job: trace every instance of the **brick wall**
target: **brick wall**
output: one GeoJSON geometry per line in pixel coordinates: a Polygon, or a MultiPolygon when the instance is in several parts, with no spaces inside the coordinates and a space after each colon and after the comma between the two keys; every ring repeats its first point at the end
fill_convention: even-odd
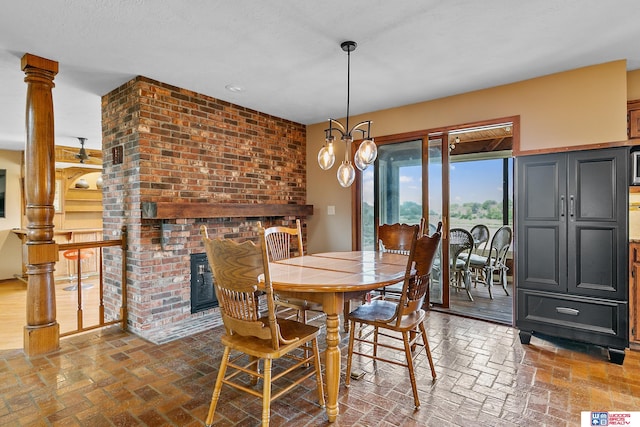
{"type": "MultiPolygon", "coordinates": [[[[206,224],[211,235],[237,239],[255,238],[256,221],[261,220],[265,225],[294,223],[294,217],[259,218],[230,218],[158,220],[141,219],[141,201],[197,203],[206,202],[256,204],[263,203],[306,204],[306,135],[305,126],[143,77],[137,77],[102,97],[103,149],[104,153],[103,222],[105,238],[120,236],[120,226],[126,225],[129,233],[128,266],[128,324],[133,331],[144,336],[168,324],[212,313],[190,314],[190,285],[189,254],[204,252],[198,226],[206,224]],[[122,164],[113,165],[112,151],[113,147],[123,147],[122,164]]],[[[120,278],[108,274],[109,270],[119,259],[115,256],[105,257],[107,311],[119,309],[115,295],[120,292],[120,278]]]]}

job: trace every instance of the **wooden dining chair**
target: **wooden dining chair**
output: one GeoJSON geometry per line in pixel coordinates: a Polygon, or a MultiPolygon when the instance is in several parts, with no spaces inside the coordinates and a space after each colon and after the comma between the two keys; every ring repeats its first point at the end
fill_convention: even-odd
{"type": "Polygon", "coordinates": [[[432,377],[437,378],[429,346],[425,325],[426,311],[422,308],[429,285],[429,277],[441,237],[440,228],[434,234],[414,238],[407,260],[407,266],[403,286],[399,301],[395,301],[379,299],[358,307],[348,315],[350,330],[345,384],[349,386],[354,354],[362,357],[407,367],[412,387],[415,407],[420,406],[414,368],[416,358],[424,350],[430,365],[432,377]],[[386,351],[403,351],[406,362],[402,362],[391,354],[386,351]],[[361,332],[363,327],[368,327],[364,332],[356,336],[355,332],[356,328],[361,332]],[[357,350],[354,344],[359,343],[357,350]],[[402,347],[397,343],[402,341],[402,347]]]}
{"type": "MultiPolygon", "coordinates": [[[[296,219],[296,227],[273,226],[265,229],[265,238],[268,256],[270,261],[276,261],[304,255],[303,240],[300,220],[296,219]]],[[[313,311],[322,312],[322,308],[321,304],[310,302],[305,300],[281,295],[275,292],[275,300],[277,305],[295,310],[299,320],[307,324],[307,311],[313,311]]],[[[258,228],[262,224],[258,221],[258,228]]]]}
{"type": "MultiPolygon", "coordinates": [[[[379,226],[377,231],[378,243],[378,251],[383,252],[396,253],[405,255],[409,255],[412,243],[416,236],[422,234],[422,228],[425,226],[422,220],[420,225],[412,225],[396,223],[392,224],[383,224],[379,226]]],[[[403,286],[403,282],[398,283],[386,286],[378,290],[381,298],[387,298],[388,294],[397,299],[401,294],[403,286]]]]}
{"type": "Polygon", "coordinates": [[[276,318],[274,301],[267,256],[264,229],[258,228],[260,244],[256,245],[250,241],[239,243],[226,239],[209,239],[206,227],[202,224],[201,231],[208,260],[213,274],[215,289],[225,330],[221,338],[224,350],[206,421],[206,426],[211,426],[220,397],[222,386],[227,385],[262,399],[262,426],[269,426],[271,402],[290,391],[315,375],[319,405],[324,407],[325,403],[317,338],[320,328],[297,321],[276,318]],[[266,316],[261,314],[257,294],[259,278],[263,276],[267,310],[266,316]],[[253,386],[261,379],[263,383],[261,391],[249,387],[243,373],[251,376],[253,386]],[[273,370],[273,360],[287,358],[290,362],[273,370]],[[313,363],[313,369],[297,369],[313,363]],[[258,365],[262,359],[264,365],[261,373],[258,365]],[[279,385],[274,394],[273,389],[275,384],[279,385]]]}

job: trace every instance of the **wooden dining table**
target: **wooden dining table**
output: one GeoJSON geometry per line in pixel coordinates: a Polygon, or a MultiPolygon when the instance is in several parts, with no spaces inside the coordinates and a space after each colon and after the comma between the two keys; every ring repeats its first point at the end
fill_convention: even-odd
{"type": "Polygon", "coordinates": [[[334,422],[339,414],[338,399],[341,367],[339,326],[340,322],[339,316],[343,309],[345,300],[361,297],[369,291],[403,280],[406,270],[408,257],[404,255],[370,251],[352,251],[350,252],[327,252],[270,262],[270,272],[273,289],[281,294],[321,303],[326,317],[326,339],[325,364],[327,399],[326,411],[330,422],[334,422]]]}

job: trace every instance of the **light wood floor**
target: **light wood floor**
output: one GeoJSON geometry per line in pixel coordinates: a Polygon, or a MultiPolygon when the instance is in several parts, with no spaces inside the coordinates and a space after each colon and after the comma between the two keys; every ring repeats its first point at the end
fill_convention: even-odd
{"type": "MultiPolygon", "coordinates": [[[[26,324],[26,283],[16,279],[0,281],[0,333],[0,350],[17,349],[23,348],[23,331],[26,324]]],[[[77,291],[63,290],[76,282],[63,281],[56,281],[56,304],[57,320],[60,326],[60,332],[64,333],[76,329],[77,310],[78,306],[77,291]]],[[[84,286],[92,285],[92,287],[82,289],[83,309],[83,326],[98,324],[99,289],[96,278],[92,279],[83,279],[84,286]]]]}

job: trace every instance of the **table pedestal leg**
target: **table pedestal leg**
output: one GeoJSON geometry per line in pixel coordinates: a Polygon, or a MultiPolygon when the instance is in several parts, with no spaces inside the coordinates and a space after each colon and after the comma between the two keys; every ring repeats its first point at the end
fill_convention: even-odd
{"type": "Polygon", "coordinates": [[[338,396],[341,367],[341,355],[339,345],[340,340],[339,331],[339,316],[337,313],[327,314],[326,320],[327,332],[326,336],[327,348],[325,354],[326,383],[327,387],[327,402],[326,409],[329,422],[334,422],[339,412],[338,404],[337,400],[338,396]]]}

